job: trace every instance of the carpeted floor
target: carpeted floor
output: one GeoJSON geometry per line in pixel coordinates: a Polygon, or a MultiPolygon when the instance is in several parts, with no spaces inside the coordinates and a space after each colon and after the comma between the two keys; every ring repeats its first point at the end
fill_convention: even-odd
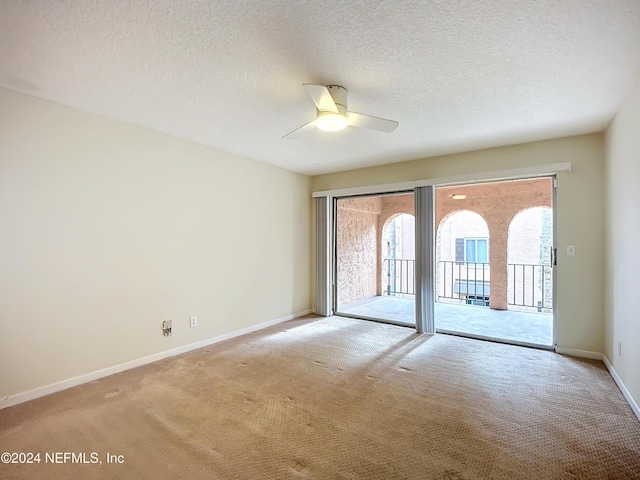
{"type": "Polygon", "coordinates": [[[640,424],[601,362],[571,358],[544,351],[442,335],[419,335],[407,328],[336,317],[312,318],[300,319],[0,411],[0,451],[41,453],[41,463],[28,465],[0,464],[0,478],[21,479],[162,479],[166,478],[257,479],[488,479],[640,479],[640,424]],[[85,453],[87,462],[96,460],[102,463],[50,463],[65,460],[62,452],[85,453]],[[115,459],[123,463],[106,463],[107,451],[115,459]]]}

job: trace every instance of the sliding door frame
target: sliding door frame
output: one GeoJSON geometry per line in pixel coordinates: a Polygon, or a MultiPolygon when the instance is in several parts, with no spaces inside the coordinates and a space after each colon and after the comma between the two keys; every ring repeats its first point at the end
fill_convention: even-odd
{"type": "MultiPolygon", "coordinates": [[[[324,288],[326,295],[320,295],[329,307],[323,314],[318,309],[318,293],[316,300],[316,313],[328,316],[334,314],[337,306],[336,283],[337,268],[336,253],[336,202],[337,198],[406,193],[411,190],[416,194],[419,187],[429,187],[432,203],[435,186],[448,186],[541,177],[553,177],[553,243],[554,247],[553,284],[553,349],[557,344],[557,270],[556,266],[557,252],[557,203],[556,199],[557,173],[572,171],[570,162],[557,163],[514,169],[420,180],[391,184],[363,186],[332,190],[318,191],[312,193],[313,198],[326,197],[327,206],[331,205],[326,220],[325,227],[322,232],[316,231],[316,249],[318,244],[318,236],[323,234],[329,243],[330,249],[323,262],[317,258],[316,267],[316,278],[322,270],[330,277],[318,284],[317,280],[316,289],[324,288]]],[[[416,300],[416,330],[426,333],[435,332],[433,313],[435,302],[435,277],[433,273],[435,268],[435,225],[431,223],[431,235],[427,231],[421,230],[421,239],[431,238],[431,250],[428,257],[423,251],[423,258],[430,258],[430,272],[420,272],[420,278],[416,278],[416,293],[421,292],[420,308],[416,300]],[[429,301],[431,313],[425,302],[429,301]]],[[[426,219],[419,220],[416,210],[416,238],[426,219]]],[[[433,202],[429,214],[433,223],[435,215],[433,202]]],[[[370,320],[383,321],[379,319],[370,318],[370,320]]],[[[416,240],[416,248],[420,244],[416,240]]],[[[322,248],[324,243],[320,242],[322,248]]]]}
{"type": "MultiPolygon", "coordinates": [[[[552,334],[551,345],[540,344],[505,338],[454,330],[443,329],[435,328],[435,332],[445,334],[456,335],[469,338],[540,349],[545,350],[555,350],[557,343],[556,337],[557,329],[557,261],[557,204],[556,200],[557,178],[556,174],[541,175],[498,180],[494,180],[460,183],[455,185],[462,186],[492,183],[497,183],[505,181],[534,179],[539,178],[549,178],[551,181],[551,200],[552,222],[552,251],[550,261],[552,277],[552,334]]],[[[435,190],[439,187],[448,187],[452,185],[444,184],[442,185],[436,185],[435,190]]],[[[437,247],[434,243],[434,257],[437,247]]],[[[434,306],[436,299],[434,293],[434,306]]]]}
{"type": "Polygon", "coordinates": [[[551,175],[552,181],[552,214],[553,218],[552,227],[552,256],[551,260],[552,278],[552,307],[553,311],[552,342],[552,349],[555,351],[557,347],[557,337],[558,315],[557,303],[558,299],[557,294],[557,253],[558,249],[557,238],[557,190],[558,184],[557,175],[551,175]]]}

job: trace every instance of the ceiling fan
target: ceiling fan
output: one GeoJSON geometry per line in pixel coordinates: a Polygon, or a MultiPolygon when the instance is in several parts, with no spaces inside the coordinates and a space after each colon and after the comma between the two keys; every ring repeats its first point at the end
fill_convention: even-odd
{"type": "Polygon", "coordinates": [[[395,130],[398,125],[397,121],[351,112],[347,110],[348,91],[343,87],[338,85],[327,85],[303,84],[307,93],[315,104],[317,110],[316,119],[281,137],[289,139],[297,137],[301,134],[316,128],[327,131],[336,131],[344,129],[348,126],[366,128],[389,133],[395,130]]]}

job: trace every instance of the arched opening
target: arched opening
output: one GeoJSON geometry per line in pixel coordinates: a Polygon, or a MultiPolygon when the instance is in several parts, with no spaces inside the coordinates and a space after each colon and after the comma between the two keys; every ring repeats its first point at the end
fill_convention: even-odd
{"type": "Polygon", "coordinates": [[[390,296],[411,296],[415,295],[414,273],[415,269],[415,219],[413,215],[403,213],[391,217],[383,224],[381,239],[381,276],[382,294],[390,296]]]}
{"type": "Polygon", "coordinates": [[[511,220],[508,231],[507,250],[507,302],[509,310],[532,311],[551,313],[553,302],[552,294],[553,290],[553,280],[551,262],[551,251],[553,244],[553,216],[552,209],[548,207],[532,207],[520,211],[511,220]]]}
{"type": "Polygon", "coordinates": [[[462,303],[474,305],[489,306],[490,288],[489,245],[489,231],[487,223],[483,217],[477,213],[467,210],[462,210],[451,213],[443,218],[438,227],[436,237],[436,301],[450,303],[462,303]]]}

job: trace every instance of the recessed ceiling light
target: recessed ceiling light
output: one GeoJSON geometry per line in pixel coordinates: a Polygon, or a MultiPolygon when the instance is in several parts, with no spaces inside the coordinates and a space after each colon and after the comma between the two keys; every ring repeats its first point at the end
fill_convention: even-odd
{"type": "Polygon", "coordinates": [[[466,194],[453,194],[451,198],[455,200],[459,200],[466,199],[466,194]]]}

